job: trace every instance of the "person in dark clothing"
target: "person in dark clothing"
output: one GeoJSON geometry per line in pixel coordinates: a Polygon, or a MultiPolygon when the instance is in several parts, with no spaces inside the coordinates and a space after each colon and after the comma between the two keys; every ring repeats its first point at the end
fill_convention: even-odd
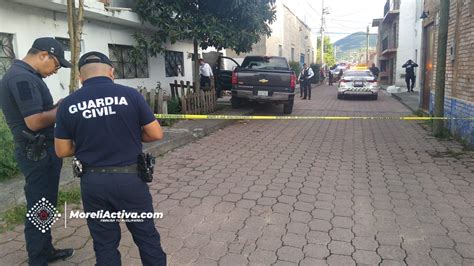
{"type": "Polygon", "coordinates": [[[333,81],[334,77],[332,71],[330,70],[328,74],[329,84],[329,86],[332,86],[333,85],[333,81]]]}
{"type": "Polygon", "coordinates": [[[416,81],[415,68],[418,67],[418,64],[417,64],[410,59],[401,67],[405,68],[406,74],[405,79],[407,86],[407,91],[410,92],[414,92],[414,90],[413,89],[416,81]],[[410,83],[411,81],[411,85],[410,83]]]}
{"type": "Polygon", "coordinates": [[[110,214],[109,218],[87,217],[87,224],[91,234],[96,258],[96,265],[122,265],[119,247],[121,236],[120,220],[124,220],[138,248],[142,265],[152,266],[167,266],[166,253],[162,250],[160,237],[153,220],[148,216],[154,214],[154,208],[147,181],[141,177],[140,162],[139,158],[143,148],[142,142],[152,142],[163,138],[163,132],[152,111],[141,95],[135,89],[114,83],[114,73],[113,64],[107,56],[99,52],[93,51],[83,55],[78,62],[79,76],[83,86],[77,91],[65,98],[58,110],[55,131],[55,151],[59,158],[74,156],[81,162],[83,169],[80,182],[83,207],[86,213],[106,212],[110,214]],[[120,212],[135,216],[138,218],[120,218],[120,212]]]}
{"type": "Polygon", "coordinates": [[[372,67],[368,68],[375,77],[377,81],[380,73],[380,72],[379,68],[376,67],[374,63],[373,62],[372,67]]]}
{"type": "Polygon", "coordinates": [[[343,71],[342,68],[339,72],[338,77],[338,81],[340,81],[343,75],[343,71]]]}
{"type": "Polygon", "coordinates": [[[299,79],[301,83],[300,88],[303,88],[303,100],[309,99],[310,101],[311,97],[311,79],[314,75],[312,68],[311,68],[305,63],[303,66],[303,70],[300,74],[300,78],[299,79]]]}
{"type": "Polygon", "coordinates": [[[56,249],[53,245],[50,227],[55,221],[54,209],[57,205],[59,182],[62,164],[62,160],[58,158],[54,152],[54,127],[58,106],[61,100],[54,104],[52,94],[43,79],[56,74],[61,67],[70,68],[72,64],[65,59],[63,46],[55,38],[37,38],[25,57],[21,60],[14,60],[12,65],[0,81],[0,106],[13,136],[15,145],[15,156],[19,169],[25,177],[25,184],[24,189],[28,213],[24,230],[29,265],[46,265],[52,262],[69,258],[74,255],[74,250],[70,248],[64,249],[56,249]]]}

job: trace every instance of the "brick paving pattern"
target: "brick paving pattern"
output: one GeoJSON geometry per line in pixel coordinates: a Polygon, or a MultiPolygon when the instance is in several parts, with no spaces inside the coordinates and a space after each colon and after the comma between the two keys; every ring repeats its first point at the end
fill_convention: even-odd
{"type": "MultiPolygon", "coordinates": [[[[474,162],[469,153],[462,153],[460,144],[450,141],[441,141],[429,135],[418,122],[392,120],[334,121],[242,121],[159,158],[155,180],[150,187],[156,211],[164,212],[164,218],[157,221],[164,249],[169,254],[169,265],[449,265],[474,265],[474,162]]],[[[405,107],[389,96],[381,95],[378,101],[357,101],[337,100],[335,87],[322,86],[314,89],[312,101],[296,100],[294,115],[404,116],[410,114],[405,107]]],[[[66,230],[60,220],[52,233],[58,247],[73,247],[78,249],[73,259],[57,265],[91,265],[95,262],[91,239],[84,220],[69,220],[66,230]]],[[[15,231],[0,235],[0,265],[24,264],[26,256],[21,225],[15,231]]],[[[140,265],[139,253],[129,233],[122,227],[124,231],[120,247],[123,265],[140,265]]],[[[266,106],[257,108],[259,114],[282,113],[281,107],[266,106]]]]}

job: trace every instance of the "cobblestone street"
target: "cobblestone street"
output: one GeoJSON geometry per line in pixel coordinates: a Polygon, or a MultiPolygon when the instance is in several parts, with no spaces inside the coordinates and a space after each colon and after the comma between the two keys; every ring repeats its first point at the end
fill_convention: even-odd
{"type": "MultiPolygon", "coordinates": [[[[393,120],[340,120],[312,121],[241,121],[157,159],[155,181],[149,186],[154,200],[155,211],[164,213],[164,218],[156,221],[170,265],[357,265],[474,265],[474,162],[469,152],[463,152],[460,143],[435,139],[422,126],[422,122],[393,120]]],[[[400,116],[411,115],[407,108],[391,97],[382,93],[377,101],[363,100],[337,100],[335,87],[322,86],[314,88],[312,101],[296,100],[293,115],[344,116],[400,116]]],[[[76,255],[68,261],[55,265],[93,265],[95,261],[92,243],[85,220],[68,220],[68,227],[64,229],[64,221],[60,219],[52,230],[58,248],[70,247],[77,248],[76,255]]],[[[26,255],[21,225],[15,231],[0,235],[0,265],[11,265],[25,263],[26,255]]],[[[139,252],[124,225],[120,249],[123,265],[141,265],[139,252]]],[[[282,106],[260,106],[256,112],[262,115],[282,114],[282,106]]]]}

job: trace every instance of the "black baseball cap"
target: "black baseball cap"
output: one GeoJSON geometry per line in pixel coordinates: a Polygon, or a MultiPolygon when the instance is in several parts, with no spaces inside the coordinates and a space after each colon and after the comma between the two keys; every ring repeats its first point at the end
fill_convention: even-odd
{"type": "Polygon", "coordinates": [[[110,59],[105,55],[99,52],[93,51],[91,51],[81,56],[81,57],[79,60],[78,67],[79,69],[83,66],[90,63],[101,63],[109,65],[112,67],[113,67],[113,65],[110,59]]]}
{"type": "Polygon", "coordinates": [[[53,38],[47,37],[42,37],[44,38],[39,38],[35,40],[32,46],[32,48],[34,48],[41,51],[45,51],[52,55],[54,55],[58,60],[61,66],[67,68],[71,68],[72,64],[64,58],[64,50],[62,45],[60,42],[53,38]]]}

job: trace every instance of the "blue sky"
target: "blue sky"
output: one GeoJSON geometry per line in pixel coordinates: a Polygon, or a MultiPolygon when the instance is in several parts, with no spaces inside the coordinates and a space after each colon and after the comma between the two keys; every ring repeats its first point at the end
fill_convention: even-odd
{"type": "MultiPolygon", "coordinates": [[[[331,14],[326,15],[326,19],[325,28],[331,38],[331,41],[334,42],[345,37],[350,33],[361,31],[365,32],[368,25],[370,24],[370,29],[371,33],[377,33],[377,28],[372,28],[371,23],[374,18],[381,18],[383,15],[383,10],[386,0],[325,0],[325,6],[331,14]]],[[[322,0],[281,0],[314,30],[312,31],[319,34],[321,25],[321,20],[322,0]]]]}

